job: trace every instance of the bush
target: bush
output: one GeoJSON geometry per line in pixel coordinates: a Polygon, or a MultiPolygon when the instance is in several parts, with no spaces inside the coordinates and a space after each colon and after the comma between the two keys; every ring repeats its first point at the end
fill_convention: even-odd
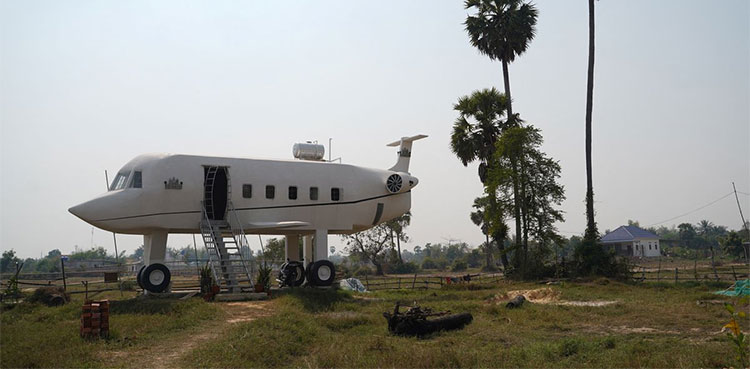
{"type": "Polygon", "coordinates": [[[630,277],[630,272],[626,262],[618,260],[612,252],[606,250],[597,242],[584,240],[581,244],[577,246],[574,252],[574,263],[573,268],[576,275],[580,277],[593,276],[603,276],[619,280],[628,280],[630,277]]]}
{"type": "Polygon", "coordinates": [[[560,349],[560,355],[566,357],[574,355],[579,351],[581,345],[579,341],[575,339],[567,339],[561,344],[560,349]]]}
{"type": "Polygon", "coordinates": [[[417,273],[420,268],[416,263],[412,262],[407,262],[403,263],[397,263],[390,266],[390,272],[396,274],[410,274],[417,273]]]}
{"type": "Polygon", "coordinates": [[[451,270],[455,272],[460,271],[465,271],[468,267],[468,265],[466,261],[462,260],[455,260],[451,268],[451,270]]]}
{"type": "Polygon", "coordinates": [[[423,260],[422,265],[422,269],[435,269],[442,270],[446,269],[447,266],[449,262],[445,259],[439,258],[441,259],[435,259],[427,257],[423,260]]]}
{"type": "Polygon", "coordinates": [[[70,301],[70,296],[65,291],[62,287],[43,287],[35,290],[34,293],[25,301],[32,303],[40,303],[44,304],[48,306],[60,306],[70,301]]]}

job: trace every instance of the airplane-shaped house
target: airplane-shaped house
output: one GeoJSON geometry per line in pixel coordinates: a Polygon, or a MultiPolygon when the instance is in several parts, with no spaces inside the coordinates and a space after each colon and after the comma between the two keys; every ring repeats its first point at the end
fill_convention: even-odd
{"type": "Polygon", "coordinates": [[[116,175],[106,193],[69,209],[72,214],[101,229],[118,233],[144,235],[144,264],[137,276],[138,285],[151,292],[162,292],[168,289],[172,275],[164,263],[168,233],[202,234],[214,278],[223,291],[234,292],[253,289],[252,268],[240,251],[247,243],[246,234],[284,235],[287,262],[282,265],[279,277],[282,286],[301,286],[305,281],[312,286],[330,286],[335,276],[334,266],[328,259],[327,234],[349,234],[361,231],[404,214],[411,208],[411,191],[419,182],[409,172],[412,142],[428,136],[403,137],[387,146],[399,146],[397,163],[388,170],[366,168],[323,160],[324,146],[312,144],[295,144],[293,152],[296,160],[267,160],[167,154],[150,154],[138,156],[125,165],[116,175]],[[303,244],[303,258],[299,258],[300,236],[303,244]]]}

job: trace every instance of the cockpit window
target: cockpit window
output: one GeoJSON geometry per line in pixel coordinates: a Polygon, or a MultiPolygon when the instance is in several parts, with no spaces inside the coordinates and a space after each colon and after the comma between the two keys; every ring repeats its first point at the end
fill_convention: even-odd
{"type": "Polygon", "coordinates": [[[140,171],[134,171],[133,174],[133,178],[131,182],[131,186],[129,187],[138,188],[142,188],[142,172],[140,171]]]}
{"type": "Polygon", "coordinates": [[[128,178],[130,173],[128,172],[121,172],[116,175],[110,187],[110,191],[123,189],[126,187],[128,178]]]}

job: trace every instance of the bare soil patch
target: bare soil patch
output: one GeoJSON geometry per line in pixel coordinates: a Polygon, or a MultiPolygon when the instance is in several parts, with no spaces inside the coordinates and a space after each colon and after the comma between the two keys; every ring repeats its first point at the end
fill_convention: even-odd
{"type": "Polygon", "coordinates": [[[616,304],[618,301],[608,300],[580,301],[569,301],[560,299],[561,292],[551,288],[547,287],[537,289],[509,291],[503,294],[499,294],[493,297],[490,301],[490,303],[503,304],[509,300],[521,295],[529,302],[539,304],[545,304],[567,306],[586,306],[601,307],[616,304]]]}

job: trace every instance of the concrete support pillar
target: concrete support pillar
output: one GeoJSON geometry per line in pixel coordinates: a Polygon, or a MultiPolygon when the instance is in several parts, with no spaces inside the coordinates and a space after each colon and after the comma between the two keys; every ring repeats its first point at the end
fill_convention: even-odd
{"type": "Polygon", "coordinates": [[[164,263],[165,259],[168,234],[166,231],[160,231],[144,235],[144,242],[143,246],[144,250],[143,256],[144,260],[144,265],[149,265],[155,263],[164,263]]]}
{"type": "Polygon", "coordinates": [[[307,264],[311,263],[314,261],[312,235],[305,235],[303,238],[303,256],[305,267],[306,268],[307,268],[307,264]]]}
{"type": "Polygon", "coordinates": [[[328,237],[327,230],[322,229],[318,229],[315,231],[314,244],[314,248],[315,260],[324,260],[328,259],[328,243],[327,245],[328,237]]]}
{"type": "Polygon", "coordinates": [[[289,235],[285,236],[285,260],[295,261],[299,261],[299,236],[295,234],[296,235],[289,235]]]}

